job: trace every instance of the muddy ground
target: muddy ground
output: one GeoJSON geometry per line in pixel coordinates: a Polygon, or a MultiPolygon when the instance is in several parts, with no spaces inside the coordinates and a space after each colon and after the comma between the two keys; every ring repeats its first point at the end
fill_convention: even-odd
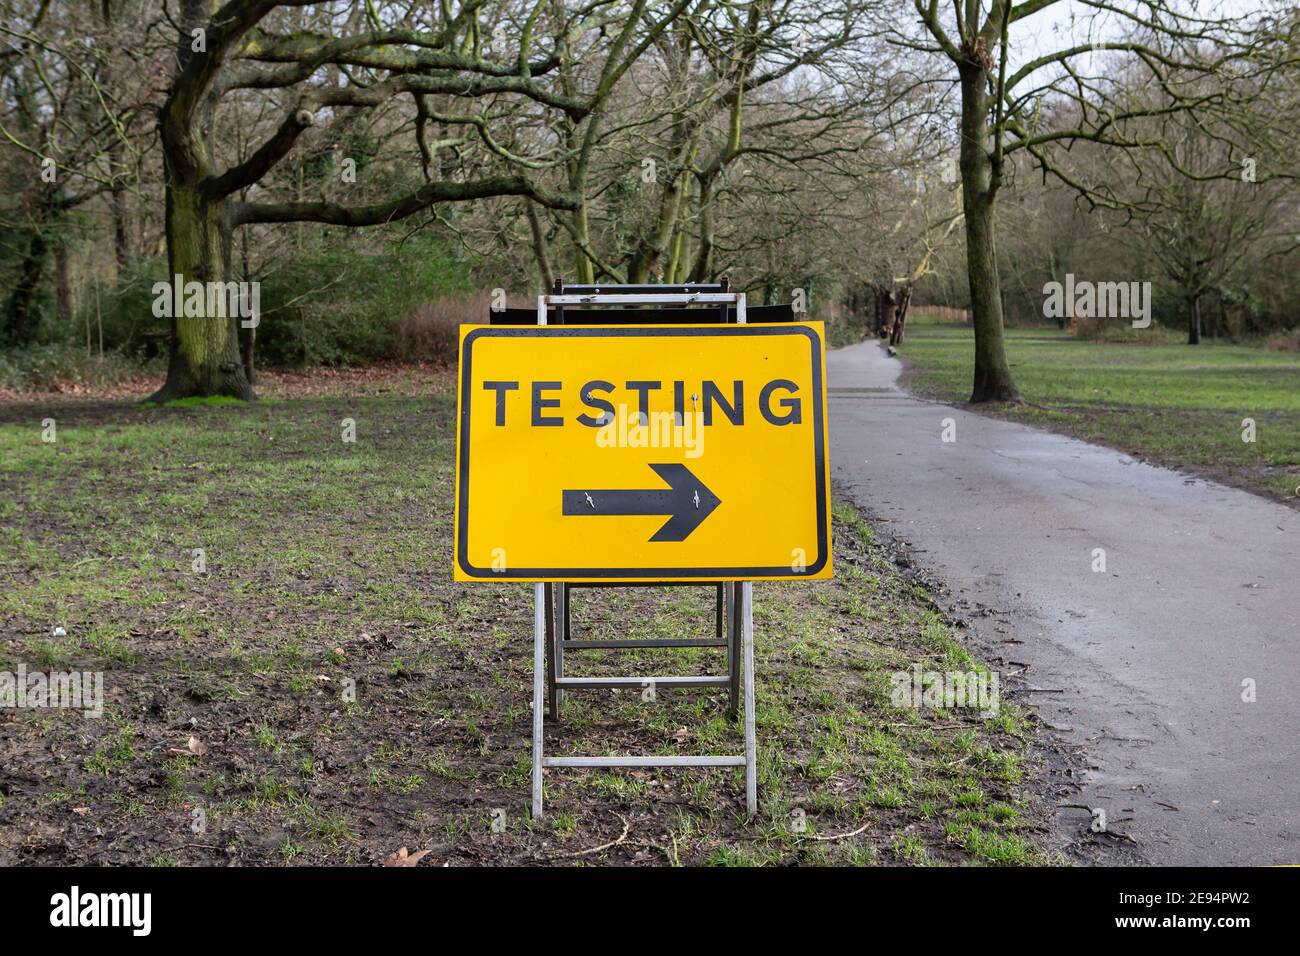
{"type": "MultiPolygon", "coordinates": [[[[835,505],[834,581],[755,585],[760,814],[745,819],[742,774],[737,770],[547,771],[547,819],[529,819],[532,591],[528,585],[455,585],[450,574],[454,394],[449,373],[407,368],[390,384],[371,382],[364,397],[315,392],[246,406],[151,408],[124,401],[47,399],[0,404],[0,671],[102,671],[106,701],[102,719],[60,709],[0,709],[0,865],[136,864],[177,865],[382,864],[404,847],[424,865],[529,864],[1013,864],[1061,861],[1042,821],[1065,789],[1047,771],[1070,758],[1052,752],[1008,680],[998,715],[891,706],[889,675],[920,662],[929,670],[970,670],[979,667],[924,585],[847,504],[835,505]],[[345,418],[355,422],[356,442],[343,441],[345,418]],[[41,441],[52,417],[57,440],[41,441]]],[[[740,752],[739,727],[725,717],[725,692],[660,691],[651,703],[636,692],[599,691],[571,697],[546,735],[549,753],[740,752]]],[[[711,589],[636,589],[576,592],[573,618],[585,636],[698,636],[712,632],[711,589]]],[[[574,675],[637,672],[707,673],[722,668],[722,651],[689,650],[571,654],[574,675]]]]}

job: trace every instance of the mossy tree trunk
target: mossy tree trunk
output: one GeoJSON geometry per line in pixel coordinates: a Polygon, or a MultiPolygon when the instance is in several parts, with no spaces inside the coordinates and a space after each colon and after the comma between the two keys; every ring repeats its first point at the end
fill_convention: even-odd
{"type": "Polygon", "coordinates": [[[689,282],[709,282],[713,280],[714,270],[715,230],[713,201],[714,173],[710,172],[698,177],[699,225],[698,245],[694,260],[694,264],[688,278],[689,282]]]}
{"type": "MultiPolygon", "coordinates": [[[[214,188],[211,134],[217,97],[209,87],[223,49],[235,43],[238,31],[230,30],[225,37],[207,21],[210,5],[198,0],[183,0],[177,50],[178,72],[159,116],[165,179],[165,231],[169,268],[166,282],[182,286],[171,290],[173,303],[184,300],[184,287],[190,283],[226,282],[229,278],[233,226],[231,188],[214,188]],[[197,50],[191,39],[194,29],[207,28],[205,48],[197,50]]],[[[201,316],[187,316],[173,309],[168,371],[165,383],[147,401],[160,402],[189,397],[226,396],[249,400],[255,397],[240,360],[237,316],[210,314],[232,310],[208,308],[216,302],[205,295],[201,316]]]]}
{"type": "MultiPolygon", "coordinates": [[[[172,316],[170,360],[165,384],[149,400],[157,402],[193,396],[228,396],[249,400],[255,397],[239,351],[239,316],[172,316]]],[[[230,201],[205,197],[198,188],[172,182],[166,190],[166,233],[170,281],[191,282],[225,282],[229,277],[231,246],[230,201]]]]}
{"type": "Polygon", "coordinates": [[[1000,174],[995,168],[989,126],[990,100],[984,64],[973,58],[959,65],[962,93],[960,164],[963,208],[966,226],[967,263],[975,337],[974,379],[970,402],[1019,401],[1020,396],[1011,375],[1005,353],[1000,282],[996,256],[994,212],[1000,174]]]}

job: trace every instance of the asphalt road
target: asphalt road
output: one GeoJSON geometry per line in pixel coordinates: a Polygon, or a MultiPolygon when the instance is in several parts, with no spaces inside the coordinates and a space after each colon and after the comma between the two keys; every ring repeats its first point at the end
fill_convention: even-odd
{"type": "MultiPolygon", "coordinates": [[[[833,476],[840,490],[912,546],[913,562],[940,577],[979,641],[1004,660],[999,672],[1024,671],[1040,714],[1066,741],[1084,749],[1092,769],[1075,802],[1104,809],[1110,830],[1130,834],[1147,862],[1190,865],[1300,863],[1300,514],[1257,496],[1144,463],[1113,450],[913,398],[895,388],[900,366],[872,341],[828,353],[828,384],[833,476]],[[1105,551],[1105,572],[1094,571],[1098,547],[1105,551]],[[942,441],[947,424],[955,427],[955,441],[942,441]]],[[[1086,809],[1058,812],[1057,827],[1082,831],[1090,821],[1086,809]]]]}

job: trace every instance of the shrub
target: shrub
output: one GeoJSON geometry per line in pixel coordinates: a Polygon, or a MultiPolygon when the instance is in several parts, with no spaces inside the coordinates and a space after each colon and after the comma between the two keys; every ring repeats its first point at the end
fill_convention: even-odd
{"type": "Polygon", "coordinates": [[[167,278],[166,258],[156,257],[135,262],[121,269],[116,284],[100,286],[97,305],[95,293],[87,288],[84,302],[77,315],[51,320],[42,331],[42,341],[52,344],[78,345],[83,349],[88,338],[97,348],[101,334],[105,352],[112,350],[128,356],[149,359],[166,354],[171,320],[153,315],[154,284],[167,278]]]}
{"type": "Polygon", "coordinates": [[[107,351],[101,356],[88,354],[83,345],[47,344],[0,352],[0,388],[45,391],[58,389],[69,385],[103,387],[120,385],[141,375],[146,369],[140,362],[117,351],[107,351]]]}
{"type": "Polygon", "coordinates": [[[1300,326],[1289,330],[1280,331],[1268,337],[1265,341],[1265,346],[1268,350],[1284,352],[1300,352],[1300,326]]]}
{"type": "Polygon", "coordinates": [[[1096,342],[1153,345],[1168,345],[1186,341],[1187,332],[1159,326],[1153,322],[1148,328],[1134,328],[1129,320],[1124,319],[1104,320],[1093,319],[1089,320],[1076,319],[1073,333],[1078,338],[1096,342]]]}
{"type": "Polygon", "coordinates": [[[473,295],[443,298],[416,307],[395,325],[389,353],[390,357],[404,361],[425,361],[445,363],[455,363],[458,353],[459,331],[461,324],[478,324],[486,321],[490,304],[490,294],[483,292],[473,295]]]}
{"type": "MultiPolygon", "coordinates": [[[[377,253],[367,254],[329,246],[299,254],[288,251],[274,259],[273,272],[252,278],[260,281],[260,320],[256,333],[256,363],[271,366],[361,365],[390,356],[396,345],[396,326],[431,302],[470,294],[468,269],[439,238],[417,237],[377,253]]],[[[42,342],[84,348],[87,332],[97,345],[101,329],[105,351],[114,350],[127,356],[152,359],[166,354],[171,319],[153,315],[155,282],[170,281],[166,259],[161,257],[134,263],[120,272],[117,284],[100,289],[97,306],[92,294],[77,316],[42,324],[42,342]]],[[[426,347],[433,347],[426,330],[426,347]]]]}
{"type": "Polygon", "coordinates": [[[389,251],[372,254],[336,251],[281,258],[277,270],[261,280],[261,321],[256,332],[258,364],[284,366],[365,364],[393,355],[398,325],[428,302],[470,293],[468,270],[439,239],[414,239],[389,251]]]}
{"type": "Polygon", "coordinates": [[[872,309],[865,309],[857,313],[836,305],[822,307],[815,316],[796,316],[796,319],[816,318],[826,321],[825,332],[828,347],[834,348],[856,343],[870,337],[872,333],[871,323],[875,320],[872,309]]]}

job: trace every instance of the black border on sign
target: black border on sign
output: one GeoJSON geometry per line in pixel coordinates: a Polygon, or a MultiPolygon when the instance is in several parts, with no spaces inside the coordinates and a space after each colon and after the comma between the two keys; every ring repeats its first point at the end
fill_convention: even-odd
{"type": "Polygon", "coordinates": [[[472,577],[496,580],[518,578],[530,579],[603,578],[662,580],[682,578],[751,577],[807,578],[823,569],[828,559],[826,462],[824,438],[821,340],[813,329],[799,325],[757,325],[733,324],[714,327],[583,327],[579,326],[483,327],[468,332],[463,340],[458,451],[459,455],[456,560],[462,571],[472,577]],[[475,566],[467,561],[469,473],[468,435],[470,431],[472,344],[480,337],[579,337],[596,338],[630,336],[644,338],[710,336],[722,335],[802,335],[810,340],[814,411],[815,477],[817,489],[817,559],[802,572],[794,573],[789,565],[692,568],[508,568],[500,572],[475,566]]]}

